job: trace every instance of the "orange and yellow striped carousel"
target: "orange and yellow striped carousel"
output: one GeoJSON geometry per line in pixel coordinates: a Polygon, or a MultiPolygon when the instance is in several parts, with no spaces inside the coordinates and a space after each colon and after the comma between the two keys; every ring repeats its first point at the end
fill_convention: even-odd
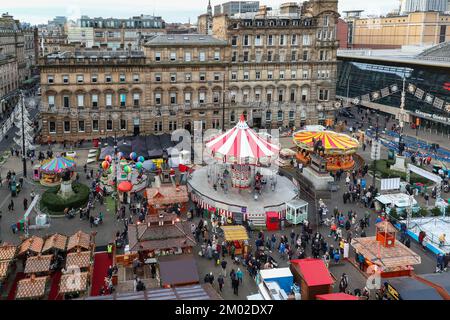
{"type": "Polygon", "coordinates": [[[353,157],[353,154],[357,151],[359,144],[358,140],[344,134],[331,131],[320,131],[302,130],[293,134],[293,140],[298,148],[296,157],[299,162],[303,163],[303,165],[308,165],[311,160],[311,153],[316,153],[326,160],[326,169],[329,171],[336,171],[340,169],[345,170],[352,170],[355,164],[353,157]]]}

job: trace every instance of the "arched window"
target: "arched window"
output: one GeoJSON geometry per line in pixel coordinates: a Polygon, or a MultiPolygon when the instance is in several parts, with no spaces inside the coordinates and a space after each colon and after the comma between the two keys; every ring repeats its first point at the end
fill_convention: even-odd
{"type": "Polygon", "coordinates": [[[236,111],[231,111],[230,114],[230,122],[233,123],[236,121],[235,112],[236,111]]]}

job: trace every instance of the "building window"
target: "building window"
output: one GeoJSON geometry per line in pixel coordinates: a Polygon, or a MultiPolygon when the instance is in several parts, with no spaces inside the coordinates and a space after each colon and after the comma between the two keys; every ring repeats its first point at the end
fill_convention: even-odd
{"type": "Polygon", "coordinates": [[[170,61],[176,61],[177,57],[176,56],[176,52],[170,52],[170,61]]]}
{"type": "Polygon", "coordinates": [[[113,129],[113,121],[111,120],[107,120],[106,123],[106,130],[108,131],[112,131],[113,129]]]}
{"type": "Polygon", "coordinates": [[[92,130],[94,131],[98,131],[99,129],[99,121],[97,120],[92,120],[92,130]]]}
{"type": "Polygon", "coordinates": [[[289,111],[289,120],[294,120],[295,118],[295,111],[291,111],[293,110],[289,111]]]}
{"type": "Polygon", "coordinates": [[[49,121],[49,133],[56,133],[56,125],[55,121],[49,121]]]}
{"type": "Polygon", "coordinates": [[[133,82],[138,83],[140,80],[139,74],[133,74],[133,82]]]}
{"type": "Polygon", "coordinates": [[[63,82],[64,84],[68,84],[69,82],[69,76],[67,75],[63,75],[63,82]]]}
{"type": "Polygon", "coordinates": [[[191,74],[192,73],[185,73],[185,80],[186,82],[190,82],[192,77],[191,74]]]}
{"type": "Polygon", "coordinates": [[[70,121],[64,121],[64,133],[70,133],[70,121]]]}
{"type": "Polygon", "coordinates": [[[125,107],[126,105],[126,95],[125,93],[121,93],[120,96],[120,105],[121,107],[125,107]]]}
{"type": "Polygon", "coordinates": [[[291,54],[291,61],[296,61],[297,59],[297,51],[292,51],[291,54]]]}
{"type": "Polygon", "coordinates": [[[161,52],[155,52],[155,61],[159,61],[157,62],[161,61],[161,52]]]}
{"type": "Polygon", "coordinates": [[[177,93],[175,92],[171,92],[170,95],[170,103],[173,105],[177,104],[177,93]]]}
{"type": "Polygon", "coordinates": [[[284,93],[284,92],[281,88],[278,92],[278,101],[281,102],[283,101],[284,93]]]}
{"type": "Polygon", "coordinates": [[[308,79],[309,75],[309,71],[307,70],[303,70],[302,73],[302,78],[304,79],[308,79]]]}
{"type": "Polygon", "coordinates": [[[250,72],[246,71],[244,73],[244,78],[242,79],[246,80],[249,80],[249,73],[250,72]]]}
{"type": "Polygon", "coordinates": [[[154,131],[157,132],[161,132],[163,129],[163,125],[162,121],[155,121],[154,124],[154,131]]]}
{"type": "Polygon", "coordinates": [[[220,61],[220,51],[215,51],[214,54],[214,60],[216,61],[220,61]]]}
{"type": "Polygon", "coordinates": [[[120,82],[122,83],[126,81],[126,77],[125,74],[120,74],[119,79],[120,82]]]}
{"type": "Polygon", "coordinates": [[[268,71],[268,72],[267,76],[268,80],[272,80],[273,78],[273,71],[268,71]]]}
{"type": "Polygon", "coordinates": [[[190,62],[191,60],[191,52],[185,52],[185,60],[186,62],[190,62]]]}
{"type": "Polygon", "coordinates": [[[161,74],[157,73],[156,75],[155,73],[155,81],[157,82],[161,82],[161,74]]]}
{"type": "Polygon", "coordinates": [[[250,36],[248,35],[244,35],[244,39],[243,44],[245,46],[249,46],[250,44],[250,36]]]}
{"type": "Polygon", "coordinates": [[[155,104],[157,105],[161,105],[161,93],[155,93],[155,104]]]}
{"type": "Polygon", "coordinates": [[[296,70],[292,70],[291,73],[291,79],[296,79],[296,70]]]}
{"type": "Polygon", "coordinates": [[[237,72],[232,72],[231,75],[231,80],[237,80],[237,72]]]}
{"type": "Polygon", "coordinates": [[[91,95],[92,107],[94,108],[98,107],[98,96],[97,94],[93,94],[91,95]]]}
{"type": "Polygon", "coordinates": [[[248,62],[249,60],[249,53],[248,51],[244,51],[243,54],[243,60],[244,62],[248,62]]]}
{"type": "Polygon", "coordinates": [[[273,58],[272,51],[268,51],[267,56],[267,60],[268,62],[272,62],[273,58]]]}
{"type": "Polygon", "coordinates": [[[230,122],[233,123],[236,121],[235,114],[235,112],[233,111],[231,111],[230,116],[230,122]]]}
{"type": "Polygon", "coordinates": [[[171,73],[170,77],[170,81],[173,83],[176,82],[176,77],[177,79],[176,74],[177,73],[171,73]]]}
{"type": "Polygon", "coordinates": [[[111,83],[112,81],[112,76],[110,75],[106,75],[105,78],[105,82],[107,83],[111,83]]]}
{"type": "Polygon", "coordinates": [[[279,121],[283,121],[283,111],[281,110],[280,109],[277,113],[278,122],[279,121]]]}
{"type": "Polygon", "coordinates": [[[279,38],[279,44],[280,46],[284,46],[285,44],[285,35],[281,34],[279,38]]]}
{"type": "Polygon", "coordinates": [[[261,63],[262,59],[262,52],[260,51],[256,51],[255,58],[255,59],[257,63],[261,63]]]}
{"type": "Polygon", "coordinates": [[[188,105],[192,104],[191,103],[191,94],[192,96],[191,92],[185,92],[184,96],[185,100],[185,104],[188,105]]]}
{"type": "Polygon", "coordinates": [[[206,93],[201,91],[200,93],[199,91],[199,103],[201,104],[205,103],[206,99],[206,93]]]}
{"type": "Polygon", "coordinates": [[[290,100],[291,102],[295,102],[295,95],[296,91],[295,89],[291,89],[290,94],[290,100]]]}
{"type": "Polygon", "coordinates": [[[83,83],[84,81],[84,76],[82,75],[77,75],[77,83],[83,83]]]}
{"type": "Polygon", "coordinates": [[[279,79],[283,80],[285,77],[285,72],[284,71],[280,71],[279,74],[279,79]]]}
{"type": "Polygon", "coordinates": [[[50,108],[54,108],[55,106],[55,96],[48,96],[48,107],[50,108]]]}
{"type": "Polygon", "coordinates": [[[105,99],[106,97],[105,101],[106,99],[106,107],[112,107],[112,94],[106,94],[105,99]]]}
{"type": "Polygon", "coordinates": [[[79,132],[84,132],[85,130],[85,122],[82,120],[81,119],[78,123],[78,128],[79,132]]]}
{"type": "Polygon", "coordinates": [[[64,108],[70,108],[70,101],[69,96],[63,96],[63,104],[64,108]]]}
{"type": "Polygon", "coordinates": [[[304,50],[303,53],[302,57],[304,61],[307,61],[308,59],[308,50],[304,50]]]}
{"type": "Polygon", "coordinates": [[[297,45],[297,35],[295,34],[294,33],[291,37],[291,45],[297,45]]]}
{"type": "Polygon", "coordinates": [[[231,60],[232,62],[236,62],[237,60],[237,51],[233,51],[232,54],[231,60]]]}
{"type": "Polygon", "coordinates": [[[269,101],[269,104],[272,100],[272,91],[268,91],[266,95],[266,99],[268,103],[269,101]]]}
{"type": "Polygon", "coordinates": [[[267,40],[267,44],[268,46],[272,46],[273,44],[273,35],[268,35],[267,40]]]}
{"type": "Polygon", "coordinates": [[[272,119],[272,115],[271,111],[267,111],[266,114],[266,121],[271,121],[272,119]]]}
{"type": "Polygon", "coordinates": [[[262,41],[260,40],[262,40],[261,35],[256,35],[255,38],[255,46],[260,46],[262,45],[262,41]]]}
{"type": "Polygon", "coordinates": [[[54,82],[54,76],[53,75],[49,75],[47,76],[48,82],[49,84],[53,84],[54,82]]]}
{"type": "Polygon", "coordinates": [[[199,54],[199,60],[202,62],[206,61],[206,53],[203,51],[202,50],[199,54]]]}
{"type": "Polygon", "coordinates": [[[97,75],[92,75],[91,78],[91,82],[93,83],[97,83],[98,77],[97,75]]]}
{"type": "Polygon", "coordinates": [[[220,74],[219,73],[215,73],[214,76],[214,81],[220,81],[220,74]]]}
{"type": "Polygon", "coordinates": [[[120,130],[126,130],[127,128],[126,121],[125,119],[121,119],[120,122],[120,130]]]}
{"type": "Polygon", "coordinates": [[[169,121],[169,131],[173,131],[177,129],[177,121],[169,121]]]}
{"type": "Polygon", "coordinates": [[[256,80],[260,80],[261,78],[261,72],[260,71],[256,71],[255,74],[255,78],[256,80]]]}
{"type": "Polygon", "coordinates": [[[319,101],[328,101],[329,97],[329,90],[327,89],[319,89],[319,101]]]}
{"type": "Polygon", "coordinates": [[[301,101],[304,102],[308,100],[308,88],[302,88],[302,92],[301,101]]]}
{"type": "Polygon", "coordinates": [[[220,128],[220,120],[218,119],[213,119],[212,122],[212,127],[213,129],[217,129],[220,128]]]}
{"type": "Polygon", "coordinates": [[[311,45],[311,39],[310,35],[305,34],[304,36],[303,34],[303,43],[302,41],[303,46],[307,46],[311,45]]]}
{"type": "Polygon", "coordinates": [[[220,95],[220,93],[216,91],[214,91],[213,94],[213,102],[215,103],[219,103],[220,95]]]}
{"type": "Polygon", "coordinates": [[[237,46],[237,42],[238,38],[237,36],[233,36],[231,40],[231,45],[233,46],[237,46]]]}
{"type": "Polygon", "coordinates": [[[134,107],[138,107],[140,104],[140,94],[138,93],[134,93],[133,96],[133,103],[134,107]]]}
{"type": "Polygon", "coordinates": [[[77,106],[80,108],[84,107],[84,95],[78,95],[77,98],[77,106]]]}
{"type": "Polygon", "coordinates": [[[200,73],[199,78],[200,81],[206,81],[206,74],[204,73],[200,73]]]}

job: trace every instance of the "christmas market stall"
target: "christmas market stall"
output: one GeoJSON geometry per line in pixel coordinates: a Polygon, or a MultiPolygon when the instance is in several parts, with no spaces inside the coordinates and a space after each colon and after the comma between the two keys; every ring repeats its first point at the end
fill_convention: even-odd
{"type": "Polygon", "coordinates": [[[364,259],[364,267],[366,270],[369,266],[374,265],[381,271],[381,277],[386,278],[411,275],[413,270],[413,265],[417,265],[421,263],[421,257],[413,251],[398,241],[396,241],[396,236],[397,230],[392,224],[387,221],[383,221],[376,224],[376,236],[372,237],[353,238],[351,244],[358,255],[362,255],[364,259]]]}
{"type": "Polygon", "coordinates": [[[63,235],[55,233],[47,238],[46,238],[41,252],[44,254],[47,253],[51,252],[52,253],[65,252],[66,249],[67,237],[63,235]]]}
{"type": "Polygon", "coordinates": [[[195,284],[199,284],[199,276],[196,262],[192,254],[188,255],[172,256],[161,257],[158,262],[159,266],[159,272],[160,276],[161,286],[165,288],[169,288],[179,286],[183,286],[195,284]]]}
{"type": "Polygon", "coordinates": [[[248,241],[248,235],[246,230],[244,226],[236,225],[229,225],[221,227],[224,233],[224,238],[228,245],[228,250],[233,244],[235,248],[235,255],[245,255],[249,252],[250,248],[248,241]]]}
{"type": "Polygon", "coordinates": [[[42,299],[45,295],[46,289],[46,285],[48,277],[47,276],[37,277],[33,274],[30,278],[20,280],[17,284],[16,299],[26,299],[33,300],[42,299]]]}
{"type": "Polygon", "coordinates": [[[326,161],[326,170],[330,171],[345,170],[352,170],[355,164],[352,154],[356,153],[359,146],[359,141],[345,134],[323,130],[314,131],[306,130],[302,130],[293,134],[293,142],[298,146],[297,161],[306,165],[310,164],[312,153],[317,154],[326,161]]]}
{"type": "Polygon", "coordinates": [[[187,189],[185,185],[177,186],[170,185],[168,186],[162,186],[158,188],[147,188],[145,192],[145,196],[148,201],[148,214],[153,215],[158,214],[162,212],[177,212],[180,214],[186,214],[189,199],[187,189]]]}
{"type": "Polygon", "coordinates": [[[69,270],[61,276],[59,287],[59,293],[65,297],[72,298],[79,297],[79,295],[87,292],[89,287],[89,282],[90,276],[89,272],[78,272],[74,269],[69,270]]]}
{"type": "Polygon", "coordinates": [[[77,249],[79,250],[75,252],[68,253],[66,257],[66,267],[64,267],[68,270],[71,269],[76,268],[82,271],[90,271],[92,264],[92,255],[91,251],[81,251],[81,249],[77,249]]]}
{"type": "Polygon", "coordinates": [[[23,241],[19,248],[18,256],[22,258],[28,256],[37,255],[41,253],[44,244],[44,240],[42,238],[35,236],[33,236],[28,238],[23,241]]]}
{"type": "Polygon", "coordinates": [[[4,244],[0,246],[0,291],[6,281],[13,270],[12,270],[15,266],[15,258],[17,250],[17,246],[6,244],[4,244]]]}
{"type": "Polygon", "coordinates": [[[315,300],[318,295],[331,293],[334,281],[327,267],[322,259],[306,258],[308,259],[303,259],[291,260],[290,268],[294,277],[295,283],[300,284],[301,292],[301,300],[315,300]]]}
{"type": "Polygon", "coordinates": [[[90,235],[81,231],[78,231],[78,232],[71,236],[69,238],[67,246],[67,251],[68,253],[73,252],[77,252],[78,250],[85,251],[93,250],[94,244],[93,240],[93,236],[90,235]]]}
{"type": "Polygon", "coordinates": [[[59,185],[62,180],[62,173],[69,171],[71,179],[76,179],[76,174],[75,170],[76,164],[74,159],[69,157],[56,157],[45,161],[41,165],[40,170],[41,174],[41,178],[40,182],[42,185],[50,187],[59,185]]]}
{"type": "Polygon", "coordinates": [[[38,254],[40,255],[29,257],[26,261],[26,263],[24,271],[25,274],[37,274],[41,275],[47,274],[51,271],[50,268],[52,262],[53,256],[52,254],[48,255],[42,255],[38,254]]]}

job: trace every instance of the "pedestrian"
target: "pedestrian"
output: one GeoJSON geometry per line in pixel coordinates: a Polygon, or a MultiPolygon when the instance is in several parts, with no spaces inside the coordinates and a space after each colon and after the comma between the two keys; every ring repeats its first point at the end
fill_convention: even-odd
{"type": "Polygon", "coordinates": [[[10,211],[14,211],[14,202],[12,198],[8,207],[9,212],[10,211]]]}
{"type": "Polygon", "coordinates": [[[441,248],[445,245],[446,239],[446,234],[444,233],[440,235],[439,238],[439,248],[441,248]]]}
{"type": "Polygon", "coordinates": [[[292,229],[290,235],[291,241],[291,245],[294,245],[295,243],[296,233],[295,235],[294,229],[292,229]]]}
{"type": "Polygon", "coordinates": [[[222,260],[221,264],[223,277],[225,278],[226,276],[226,272],[227,262],[226,260],[222,260]]]}
{"type": "Polygon", "coordinates": [[[239,267],[236,272],[237,279],[238,279],[240,284],[242,284],[243,280],[243,273],[240,269],[239,267]]]}
{"type": "Polygon", "coordinates": [[[217,280],[219,287],[220,292],[222,292],[222,290],[224,283],[224,279],[223,275],[219,275],[218,279],[217,280]]]}
{"type": "Polygon", "coordinates": [[[93,216],[92,216],[89,217],[90,226],[91,228],[96,225],[94,223],[95,219],[93,216]]]}
{"type": "Polygon", "coordinates": [[[24,198],[23,201],[24,210],[25,212],[28,208],[28,202],[27,198],[24,198]]]}
{"type": "Polygon", "coordinates": [[[341,277],[341,279],[339,285],[339,292],[345,293],[348,286],[348,277],[344,272],[341,277]]]}
{"type": "Polygon", "coordinates": [[[155,279],[156,275],[156,266],[153,262],[151,265],[151,274],[153,279],[155,279]]]}
{"type": "Polygon", "coordinates": [[[232,279],[232,283],[233,291],[235,295],[239,295],[238,294],[239,281],[235,274],[235,276],[232,279]]]}

